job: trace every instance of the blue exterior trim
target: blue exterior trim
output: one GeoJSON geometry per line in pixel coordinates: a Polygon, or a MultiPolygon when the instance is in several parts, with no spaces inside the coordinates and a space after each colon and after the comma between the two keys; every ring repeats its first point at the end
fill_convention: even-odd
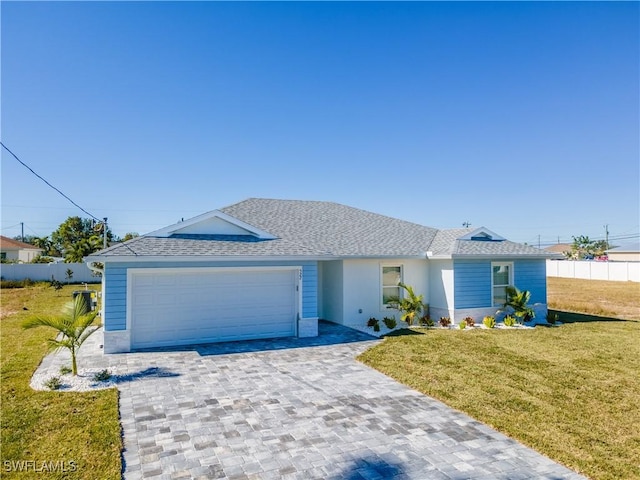
{"type": "Polygon", "coordinates": [[[245,262],[240,261],[236,262],[176,262],[122,263],[105,263],[105,275],[103,321],[105,331],[126,330],[127,297],[127,271],[131,268],[169,268],[192,267],[232,267],[291,266],[302,267],[302,302],[301,311],[303,318],[313,318],[318,316],[318,292],[318,269],[316,261],[306,261],[302,262],[288,261],[283,262],[273,261],[263,261],[245,262]]]}
{"type": "MultiPolygon", "coordinates": [[[[454,308],[456,309],[492,307],[491,276],[491,260],[454,260],[454,308]]],[[[546,259],[513,259],[500,259],[504,261],[513,262],[514,278],[515,286],[521,290],[527,290],[531,292],[530,303],[547,303],[546,274],[546,259]]]]}

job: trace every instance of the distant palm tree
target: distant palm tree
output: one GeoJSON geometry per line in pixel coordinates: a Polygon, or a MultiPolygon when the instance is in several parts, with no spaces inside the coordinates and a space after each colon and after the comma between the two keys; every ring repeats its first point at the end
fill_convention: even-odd
{"type": "Polygon", "coordinates": [[[43,326],[52,328],[61,334],[52,339],[48,340],[50,350],[58,350],[62,348],[68,349],[71,354],[73,375],[77,375],[77,364],[76,355],[84,341],[97,330],[89,328],[94,321],[97,315],[97,311],[89,311],[86,303],[82,295],[77,295],[73,301],[66,304],[61,315],[37,315],[26,320],[22,325],[24,329],[28,329],[43,326]]]}

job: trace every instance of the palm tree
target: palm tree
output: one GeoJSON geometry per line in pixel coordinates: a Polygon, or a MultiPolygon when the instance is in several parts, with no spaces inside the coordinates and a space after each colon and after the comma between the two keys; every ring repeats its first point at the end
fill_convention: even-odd
{"type": "Polygon", "coordinates": [[[534,318],[536,313],[528,305],[531,294],[528,290],[520,291],[516,286],[507,286],[506,288],[507,300],[504,305],[504,307],[509,307],[513,308],[516,317],[526,322],[534,318]]]}
{"type": "Polygon", "coordinates": [[[43,236],[45,237],[34,237],[32,240],[33,245],[39,248],[43,249],[43,254],[47,254],[48,253],[51,246],[51,242],[47,236],[43,236]]]}
{"type": "Polygon", "coordinates": [[[22,325],[24,329],[28,329],[43,326],[52,328],[61,334],[52,339],[48,340],[50,350],[58,350],[62,348],[68,349],[71,354],[73,375],[77,375],[77,364],[76,355],[81,346],[84,342],[96,329],[89,329],[97,315],[97,311],[89,311],[86,303],[82,295],[77,295],[73,301],[66,304],[61,315],[40,315],[29,318],[22,325]]]}
{"type": "Polygon", "coordinates": [[[402,298],[394,297],[390,298],[388,302],[391,308],[394,308],[402,312],[401,320],[405,322],[410,326],[413,325],[415,318],[424,308],[423,299],[423,295],[416,295],[412,287],[401,282],[397,285],[406,291],[406,295],[402,298]]]}

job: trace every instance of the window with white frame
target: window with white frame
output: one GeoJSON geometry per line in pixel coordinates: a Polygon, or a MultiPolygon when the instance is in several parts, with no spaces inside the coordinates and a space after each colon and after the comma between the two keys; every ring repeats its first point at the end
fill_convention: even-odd
{"type": "Polygon", "coordinates": [[[401,298],[401,289],[398,285],[402,280],[402,267],[398,265],[392,266],[382,266],[382,273],[381,277],[382,281],[382,305],[386,307],[389,303],[389,300],[393,298],[401,298]]]}
{"type": "Polygon", "coordinates": [[[492,262],[492,306],[501,306],[507,301],[506,291],[506,287],[513,284],[513,262],[492,262]]]}

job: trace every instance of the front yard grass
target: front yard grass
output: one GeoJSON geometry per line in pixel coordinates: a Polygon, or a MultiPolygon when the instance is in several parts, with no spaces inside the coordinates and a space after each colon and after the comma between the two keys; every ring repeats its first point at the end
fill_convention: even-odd
{"type": "Polygon", "coordinates": [[[3,478],[46,478],[121,479],[121,461],[120,454],[122,446],[118,410],[118,394],[116,388],[91,392],[36,392],[29,387],[30,378],[47,351],[46,339],[53,335],[50,329],[23,330],[20,325],[29,316],[36,313],[58,313],[64,303],[71,300],[73,290],[80,289],[77,285],[66,286],[57,292],[46,284],[37,284],[32,287],[1,290],[0,330],[1,352],[0,384],[1,400],[1,439],[0,466],[3,478]],[[19,462],[34,461],[36,466],[26,464],[27,471],[18,472],[19,462]],[[58,471],[42,472],[43,461],[58,471]]]}
{"type": "Polygon", "coordinates": [[[538,327],[532,330],[483,330],[463,331],[437,330],[405,331],[414,334],[388,337],[383,343],[363,353],[358,359],[405,384],[460,410],[576,471],[595,479],[640,479],[640,381],[640,322],[626,321],[596,321],[565,324],[560,327],[538,327]]]}

